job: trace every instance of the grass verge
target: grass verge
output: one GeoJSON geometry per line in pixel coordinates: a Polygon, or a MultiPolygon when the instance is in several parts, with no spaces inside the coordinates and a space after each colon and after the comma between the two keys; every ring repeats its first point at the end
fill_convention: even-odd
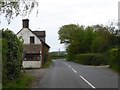
{"type": "Polygon", "coordinates": [[[21,88],[21,90],[23,90],[24,89],[25,90],[25,88],[29,88],[29,87],[32,83],[35,78],[32,76],[26,73],[22,73],[20,77],[14,80],[10,81],[4,85],[2,88],[3,88],[3,90],[6,90],[7,88],[13,88],[14,89],[14,88],[21,88]],[[22,89],[22,88],[24,88],[22,89]]]}
{"type": "Polygon", "coordinates": [[[49,68],[52,63],[52,60],[49,60],[45,62],[42,66],[42,68],[49,68]]]}
{"type": "Polygon", "coordinates": [[[120,67],[117,65],[113,65],[108,68],[110,68],[114,71],[120,73],[120,67]]]}

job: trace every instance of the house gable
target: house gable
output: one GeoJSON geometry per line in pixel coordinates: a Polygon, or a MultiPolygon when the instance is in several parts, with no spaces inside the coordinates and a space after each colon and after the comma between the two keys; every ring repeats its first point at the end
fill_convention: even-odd
{"type": "Polygon", "coordinates": [[[34,37],[34,44],[41,44],[41,42],[39,38],[29,29],[28,28],[24,28],[18,32],[17,35],[18,37],[22,37],[22,38],[24,41],[23,45],[24,44],[30,44],[30,37],[34,37]]]}

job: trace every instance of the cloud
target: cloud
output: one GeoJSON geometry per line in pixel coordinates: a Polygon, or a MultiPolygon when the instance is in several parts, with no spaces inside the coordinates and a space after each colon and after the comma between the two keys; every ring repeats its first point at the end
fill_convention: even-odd
{"type": "MultiPolygon", "coordinates": [[[[30,20],[30,29],[35,30],[46,30],[46,37],[48,45],[52,46],[51,47],[50,51],[58,50],[60,47],[63,51],[64,50],[64,46],[59,44],[58,38],[58,34],[57,33],[59,29],[62,25],[71,24],[71,23],[75,24],[86,25],[103,24],[105,24],[111,19],[117,19],[118,9],[117,5],[119,0],[39,0],[39,8],[38,6],[39,12],[37,18],[36,15],[36,10],[34,10],[31,14],[29,18],[30,20]]],[[[14,32],[18,32],[18,30],[22,28],[22,18],[20,17],[18,17],[8,26],[5,24],[0,25],[0,27],[7,27],[11,28],[14,32]]]]}

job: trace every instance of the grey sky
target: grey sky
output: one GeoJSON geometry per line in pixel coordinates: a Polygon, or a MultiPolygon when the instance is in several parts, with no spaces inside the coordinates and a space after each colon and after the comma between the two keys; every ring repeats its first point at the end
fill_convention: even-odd
{"type": "MultiPolygon", "coordinates": [[[[120,0],[39,0],[39,8],[38,6],[39,12],[36,18],[36,9],[34,9],[34,10],[29,17],[30,23],[30,29],[33,30],[45,30],[46,32],[46,38],[47,44],[51,46],[50,52],[51,51],[55,51],[59,50],[59,47],[62,50],[64,50],[64,45],[60,45],[58,39],[58,35],[57,33],[59,29],[62,25],[71,24],[71,23],[74,24],[85,25],[85,26],[89,25],[102,24],[108,24],[109,21],[113,19],[117,20],[118,18],[118,1],[120,0]]],[[[14,32],[17,33],[22,27],[22,19],[26,17],[20,17],[20,16],[18,17],[13,19],[10,25],[7,25],[7,22],[3,19],[5,18],[1,18],[2,23],[0,25],[0,29],[3,28],[8,28],[14,32]]]]}

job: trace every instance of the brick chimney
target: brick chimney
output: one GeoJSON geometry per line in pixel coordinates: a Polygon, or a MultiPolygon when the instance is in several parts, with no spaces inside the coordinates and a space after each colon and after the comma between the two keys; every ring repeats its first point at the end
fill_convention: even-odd
{"type": "Polygon", "coordinates": [[[29,28],[29,19],[24,19],[22,20],[23,28],[29,28]]]}

